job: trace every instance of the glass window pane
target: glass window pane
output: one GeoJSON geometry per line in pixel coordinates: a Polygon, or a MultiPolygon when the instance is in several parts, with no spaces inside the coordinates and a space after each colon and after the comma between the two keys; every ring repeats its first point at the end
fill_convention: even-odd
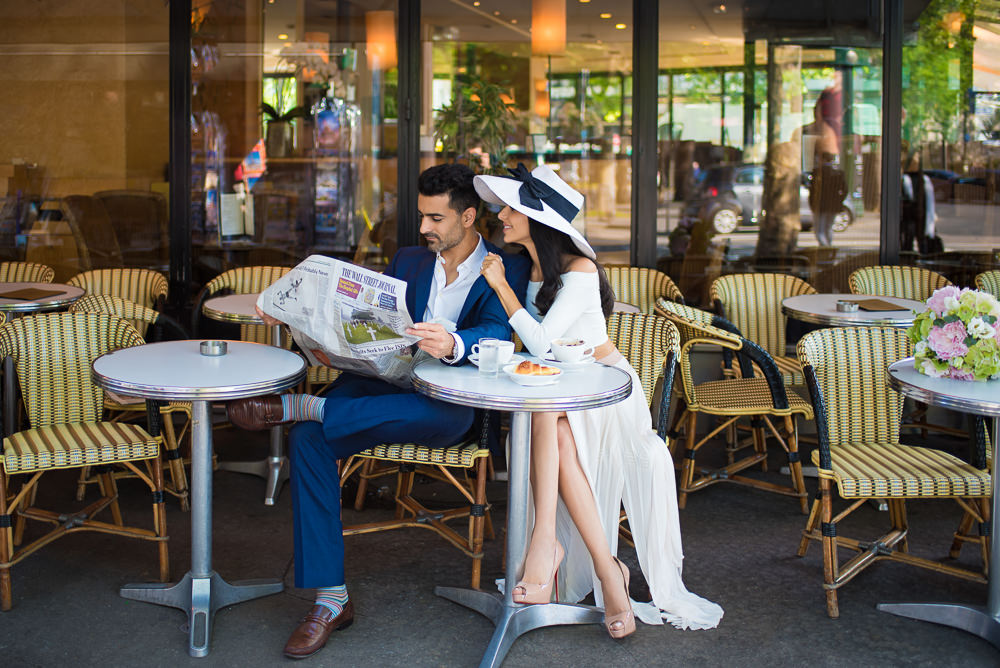
{"type": "Polygon", "coordinates": [[[2,72],[0,171],[7,184],[0,201],[0,247],[4,261],[33,261],[54,267],[56,281],[64,282],[82,270],[126,265],[168,269],[166,174],[168,159],[168,9],[161,0],[139,0],[130,3],[96,1],[61,3],[57,11],[48,3],[0,3],[0,40],[4,51],[2,72]]]}

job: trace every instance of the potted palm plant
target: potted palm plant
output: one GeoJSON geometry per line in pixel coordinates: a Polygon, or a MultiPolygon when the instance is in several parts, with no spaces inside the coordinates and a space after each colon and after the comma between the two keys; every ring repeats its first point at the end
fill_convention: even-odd
{"type": "Polygon", "coordinates": [[[271,157],[286,157],[292,153],[294,148],[294,130],[292,123],[296,118],[311,119],[311,112],[307,107],[299,105],[285,110],[280,110],[265,102],[259,106],[265,117],[266,128],[265,135],[265,144],[267,155],[271,157]]]}

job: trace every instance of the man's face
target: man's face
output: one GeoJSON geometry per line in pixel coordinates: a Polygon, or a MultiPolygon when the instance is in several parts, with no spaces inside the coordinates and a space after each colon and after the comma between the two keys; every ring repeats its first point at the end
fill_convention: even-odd
{"type": "Polygon", "coordinates": [[[430,196],[419,194],[418,199],[418,214],[420,218],[420,232],[427,240],[429,250],[439,253],[450,249],[458,245],[463,239],[467,229],[463,222],[463,214],[456,211],[449,205],[449,195],[445,194],[430,196]]]}

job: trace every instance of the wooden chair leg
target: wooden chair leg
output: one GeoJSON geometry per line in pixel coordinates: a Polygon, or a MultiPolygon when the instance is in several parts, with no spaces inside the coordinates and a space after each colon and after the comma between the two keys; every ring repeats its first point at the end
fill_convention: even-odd
{"type": "Polygon", "coordinates": [[[370,459],[366,459],[359,470],[358,485],[354,503],[354,508],[357,512],[363,510],[365,501],[365,497],[367,490],[369,477],[375,465],[375,460],[370,459]]]}
{"type": "Polygon", "coordinates": [[[180,449],[171,414],[167,413],[162,415],[164,456],[168,463],[173,490],[180,500],[181,510],[189,511],[188,485],[187,478],[180,449]]]}
{"type": "MultiPolygon", "coordinates": [[[[158,455],[151,462],[153,488],[153,514],[155,531],[158,537],[167,537],[163,470],[161,460],[158,455]]],[[[169,567],[169,561],[168,540],[158,541],[159,582],[168,582],[170,574],[169,567]]]]}
{"type": "Polygon", "coordinates": [[[834,587],[838,574],[837,550],[836,535],[826,535],[835,531],[835,526],[833,522],[831,480],[820,478],[821,512],[822,539],[824,563],[824,578],[827,613],[830,618],[839,618],[837,591],[834,587]],[[830,531],[824,530],[829,527],[830,531]]]}
{"type": "Polygon", "coordinates": [[[86,486],[90,480],[91,472],[91,466],[86,466],[81,468],[78,478],[76,497],[76,501],[82,501],[85,496],[86,486]]]}
{"type": "Polygon", "coordinates": [[[952,545],[949,551],[949,558],[958,559],[963,543],[962,537],[970,536],[975,520],[974,516],[970,512],[965,512],[955,533],[952,545]]]}
{"type": "Polygon", "coordinates": [[[765,429],[763,423],[763,418],[752,418],[752,428],[754,439],[754,448],[756,453],[763,456],[760,463],[760,470],[767,473],[767,460],[766,456],[767,450],[767,445],[765,429]]]}
{"type": "Polygon", "coordinates": [[[402,519],[405,513],[403,505],[397,502],[400,498],[410,497],[414,484],[415,472],[412,465],[402,464],[397,477],[397,484],[395,514],[395,519],[402,519]]]}
{"type": "Polygon", "coordinates": [[[110,469],[99,474],[99,483],[102,495],[111,499],[110,508],[113,521],[117,526],[124,526],[122,515],[118,501],[118,495],[116,483],[113,474],[110,469]]]}
{"type": "Polygon", "coordinates": [[[789,460],[789,468],[792,479],[793,487],[801,496],[799,500],[801,512],[806,515],[809,512],[807,495],[798,445],[797,423],[794,417],[789,416],[785,416],[784,421],[785,430],[787,435],[787,441],[789,460]]]}
{"type": "MultiPolygon", "coordinates": [[[[901,499],[887,499],[892,527],[905,532],[907,528],[907,521],[905,504],[905,500],[901,499]]],[[[897,550],[904,553],[908,552],[908,540],[904,533],[904,537],[894,546],[897,550]]]]}
{"type": "MultiPolygon", "coordinates": [[[[0,517],[6,518],[0,525],[0,564],[10,564],[13,554],[13,529],[10,521],[10,515],[13,509],[8,508],[7,489],[7,474],[0,468],[0,517]]],[[[9,611],[12,606],[12,582],[10,566],[0,566],[0,610],[9,611]]]]}
{"type": "Polygon", "coordinates": [[[686,505],[687,491],[691,487],[694,477],[694,449],[696,434],[696,427],[697,413],[689,412],[688,422],[685,426],[686,434],[686,448],[683,456],[681,477],[681,483],[678,492],[678,509],[684,509],[686,505]]]}
{"type": "Polygon", "coordinates": [[[813,502],[807,521],[806,526],[802,533],[798,550],[796,556],[804,557],[811,542],[810,536],[815,532],[819,522],[821,511],[821,494],[817,494],[813,502]]]}
{"type": "MultiPolygon", "coordinates": [[[[484,523],[486,512],[486,483],[487,473],[486,458],[482,457],[477,464],[477,475],[475,483],[475,501],[470,516],[472,520],[470,524],[470,547],[473,553],[481,554],[484,541],[484,523]]],[[[473,558],[470,585],[472,589],[479,589],[480,585],[482,566],[482,556],[473,558]]]]}

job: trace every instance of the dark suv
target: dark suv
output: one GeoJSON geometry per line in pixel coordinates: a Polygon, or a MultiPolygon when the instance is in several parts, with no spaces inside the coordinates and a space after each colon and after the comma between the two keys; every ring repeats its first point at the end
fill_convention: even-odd
{"type": "MultiPolygon", "coordinates": [[[[684,216],[697,219],[712,225],[716,232],[725,234],[736,231],[739,226],[757,226],[764,215],[763,197],[764,166],[757,164],[713,165],[702,172],[691,197],[685,204],[684,216]]],[[[803,231],[812,229],[813,217],[809,204],[809,174],[803,174],[803,181],[800,187],[800,216],[803,231]]],[[[834,220],[833,231],[842,231],[854,221],[853,211],[845,204],[834,220]]]]}

